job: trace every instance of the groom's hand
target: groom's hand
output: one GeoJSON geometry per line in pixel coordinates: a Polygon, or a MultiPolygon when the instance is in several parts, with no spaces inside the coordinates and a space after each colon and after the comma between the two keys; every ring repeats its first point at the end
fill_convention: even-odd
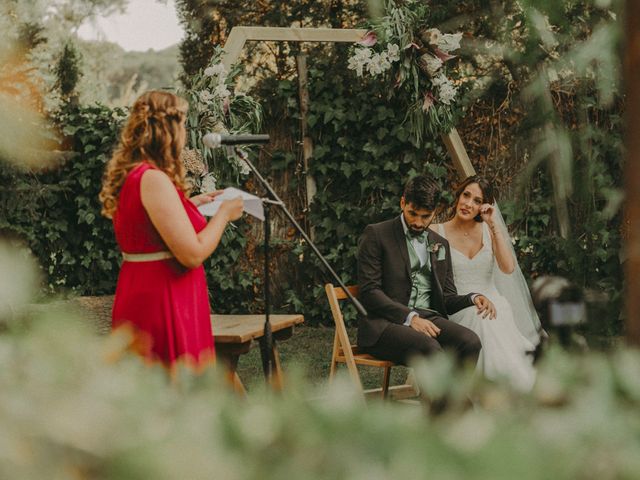
{"type": "Polygon", "coordinates": [[[410,327],[417,331],[425,334],[430,337],[436,338],[440,333],[440,329],[432,322],[428,320],[415,315],[411,321],[410,327]]]}
{"type": "Polygon", "coordinates": [[[482,295],[477,295],[473,301],[477,308],[479,314],[485,319],[488,315],[490,319],[496,319],[496,309],[493,303],[489,299],[482,295]]]}

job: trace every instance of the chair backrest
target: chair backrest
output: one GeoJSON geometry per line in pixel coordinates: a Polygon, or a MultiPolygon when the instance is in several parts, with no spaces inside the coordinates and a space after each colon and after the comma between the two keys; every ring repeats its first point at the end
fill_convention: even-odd
{"type": "MultiPolygon", "coordinates": [[[[336,327],[342,347],[344,348],[350,345],[348,339],[344,318],[342,312],[339,301],[348,298],[342,287],[335,287],[330,283],[325,284],[325,290],[327,295],[336,327]],[[344,333],[344,338],[342,338],[342,333],[344,333]],[[345,347],[345,342],[348,344],[345,347]]],[[[358,286],[346,286],[347,290],[356,298],[358,294],[358,286]]]]}
{"type": "MultiPolygon", "coordinates": [[[[347,295],[342,288],[343,287],[333,287],[333,285],[329,284],[327,285],[331,285],[333,289],[338,300],[343,300],[348,298],[347,295]]],[[[359,287],[356,285],[352,285],[350,286],[346,286],[347,290],[355,297],[357,298],[359,291],[359,287]]]]}
{"type": "MultiPolygon", "coordinates": [[[[341,287],[334,287],[331,283],[325,284],[325,289],[336,328],[333,351],[333,362],[341,349],[345,359],[345,362],[350,374],[362,391],[362,386],[356,366],[353,352],[346,328],[339,300],[348,298],[346,294],[341,287]]],[[[346,286],[352,295],[357,296],[358,290],[358,286],[346,286]]]]}

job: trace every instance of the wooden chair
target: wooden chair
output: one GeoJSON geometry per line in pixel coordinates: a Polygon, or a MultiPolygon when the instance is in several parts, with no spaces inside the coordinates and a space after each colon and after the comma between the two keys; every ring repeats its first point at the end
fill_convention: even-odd
{"type": "MultiPolygon", "coordinates": [[[[347,298],[346,294],[341,287],[335,287],[329,283],[325,285],[325,289],[336,328],[332,355],[330,369],[329,381],[331,382],[335,376],[337,363],[342,363],[346,364],[349,373],[356,385],[364,392],[358,370],[357,365],[362,365],[383,368],[383,378],[381,392],[382,398],[387,399],[389,392],[390,370],[396,364],[390,361],[380,360],[371,355],[365,353],[361,353],[356,345],[351,345],[346,329],[342,312],[339,301],[347,298]]],[[[358,293],[358,286],[347,286],[347,288],[353,296],[357,297],[358,293]]]]}

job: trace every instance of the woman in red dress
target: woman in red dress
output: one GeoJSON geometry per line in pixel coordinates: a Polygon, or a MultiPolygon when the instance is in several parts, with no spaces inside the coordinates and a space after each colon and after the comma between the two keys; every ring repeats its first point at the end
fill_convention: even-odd
{"type": "Polygon", "coordinates": [[[199,369],[214,360],[214,346],[211,328],[207,285],[202,263],[217,247],[228,222],[240,218],[243,209],[241,198],[223,202],[217,214],[207,222],[197,209],[198,205],[212,201],[217,193],[199,195],[190,199],[185,196],[186,187],[180,154],[186,142],[185,122],[187,110],[187,102],[169,92],[151,91],[140,96],[133,106],[118,147],[106,168],[100,199],[103,206],[102,213],[113,220],[116,238],[124,257],[118,280],[112,315],[112,329],[128,324],[134,329],[136,350],[151,361],[159,361],[171,369],[178,361],[199,369]]]}

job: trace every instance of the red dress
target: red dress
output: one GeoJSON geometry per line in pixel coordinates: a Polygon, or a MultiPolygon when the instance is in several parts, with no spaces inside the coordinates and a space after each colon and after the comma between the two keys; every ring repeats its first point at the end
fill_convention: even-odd
{"type": "MultiPolygon", "coordinates": [[[[161,260],[138,262],[123,262],[118,279],[112,316],[112,328],[115,329],[125,324],[134,327],[136,350],[150,360],[159,361],[170,367],[179,360],[198,368],[214,360],[214,346],[210,318],[210,310],[204,266],[188,269],[184,267],[174,258],[161,260]]],[[[156,230],[142,204],[140,192],[141,179],[144,172],[154,167],[144,162],[129,173],[120,191],[117,210],[113,217],[116,240],[123,252],[134,254],[168,251],[167,247],[156,230]]],[[[208,222],[178,188],[180,198],[196,232],[201,231],[208,222]]]]}

